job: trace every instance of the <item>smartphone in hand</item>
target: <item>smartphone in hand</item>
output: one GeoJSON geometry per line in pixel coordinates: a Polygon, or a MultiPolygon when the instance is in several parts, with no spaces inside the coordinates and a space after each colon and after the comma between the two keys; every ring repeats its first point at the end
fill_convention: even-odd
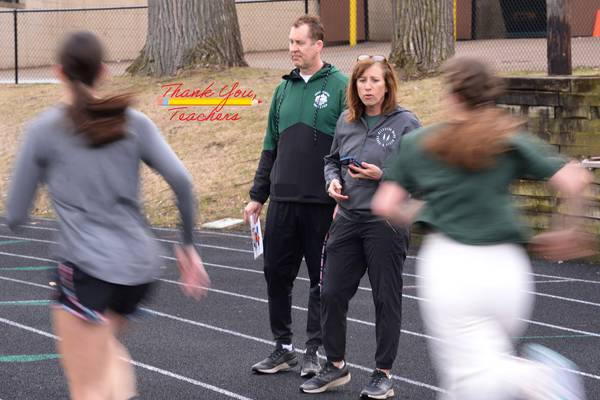
{"type": "Polygon", "coordinates": [[[361,161],[358,160],[352,156],[345,156],[340,158],[340,163],[343,165],[347,166],[351,164],[357,167],[362,168],[362,164],[361,161]]]}

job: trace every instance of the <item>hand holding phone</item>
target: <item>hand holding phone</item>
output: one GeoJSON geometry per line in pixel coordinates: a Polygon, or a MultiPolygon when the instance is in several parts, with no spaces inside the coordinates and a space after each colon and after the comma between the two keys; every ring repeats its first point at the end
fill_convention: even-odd
{"type": "Polygon", "coordinates": [[[352,156],[345,156],[340,158],[340,162],[341,164],[346,166],[353,165],[357,167],[362,168],[362,163],[358,160],[352,156]]]}
{"type": "Polygon", "coordinates": [[[350,164],[348,170],[349,175],[353,178],[358,179],[362,179],[378,181],[382,178],[383,172],[377,165],[368,163],[363,161],[360,165],[350,164]]]}

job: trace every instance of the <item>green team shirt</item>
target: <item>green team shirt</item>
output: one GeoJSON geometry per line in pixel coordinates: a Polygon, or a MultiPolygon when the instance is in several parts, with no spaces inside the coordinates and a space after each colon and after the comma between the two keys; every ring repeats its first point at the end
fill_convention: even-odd
{"type": "Polygon", "coordinates": [[[508,186],[518,178],[546,179],[552,176],[565,164],[566,160],[557,154],[550,145],[528,133],[518,133],[509,139],[509,150],[497,158],[495,165],[476,172],[470,172],[460,167],[450,165],[428,154],[423,147],[423,139],[438,132],[439,125],[416,130],[404,137],[398,151],[390,160],[385,170],[384,180],[395,181],[411,193],[417,193],[427,202],[415,221],[430,227],[461,243],[476,245],[500,243],[521,243],[527,241],[530,231],[520,223],[517,211],[513,206],[508,186]]]}
{"type": "Polygon", "coordinates": [[[376,125],[380,119],[381,117],[381,115],[370,116],[365,114],[365,116],[364,114],[366,120],[368,129],[370,129],[376,125]]]}

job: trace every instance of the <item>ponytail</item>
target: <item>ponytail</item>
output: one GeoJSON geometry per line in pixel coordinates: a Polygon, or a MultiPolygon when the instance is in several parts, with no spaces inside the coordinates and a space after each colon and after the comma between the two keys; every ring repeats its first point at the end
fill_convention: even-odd
{"type": "Polygon", "coordinates": [[[97,37],[90,32],[77,32],[67,38],[59,53],[59,62],[74,94],[73,103],[68,109],[68,114],[75,126],[77,133],[85,135],[92,146],[101,146],[119,140],[125,136],[124,125],[126,121],[125,114],[134,97],[130,94],[123,94],[100,98],[94,97],[91,92],[91,88],[97,81],[102,71],[103,48],[97,37]]]}
{"type": "Polygon", "coordinates": [[[75,80],[70,86],[73,88],[74,98],[73,104],[68,108],[68,113],[75,125],[77,133],[85,135],[92,146],[101,146],[122,139],[125,135],[124,125],[126,121],[125,112],[132,100],[132,95],[128,94],[124,94],[116,95],[104,98],[97,98],[92,95],[88,86],[75,80]]]}

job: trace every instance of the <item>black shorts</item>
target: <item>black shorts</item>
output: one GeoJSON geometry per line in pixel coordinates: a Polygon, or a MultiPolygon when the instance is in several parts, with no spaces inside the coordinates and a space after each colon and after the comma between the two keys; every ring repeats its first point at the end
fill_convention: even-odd
{"type": "Polygon", "coordinates": [[[100,323],[108,322],[104,314],[109,310],[117,314],[127,317],[131,317],[137,312],[139,303],[147,297],[153,284],[149,283],[131,286],[116,284],[98,279],[87,274],[72,263],[66,262],[59,264],[57,272],[58,276],[57,285],[58,292],[56,296],[57,306],[89,322],[100,323]]]}

